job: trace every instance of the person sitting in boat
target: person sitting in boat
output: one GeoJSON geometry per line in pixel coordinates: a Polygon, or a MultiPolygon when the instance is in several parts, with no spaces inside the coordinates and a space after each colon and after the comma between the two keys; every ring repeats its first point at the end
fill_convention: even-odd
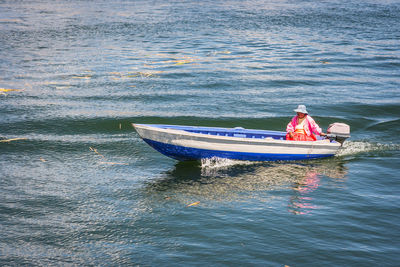
{"type": "Polygon", "coordinates": [[[292,118],[292,120],[288,123],[286,131],[287,131],[286,140],[303,141],[315,141],[317,140],[315,135],[325,136],[326,134],[322,132],[321,128],[318,125],[311,116],[309,116],[305,105],[298,105],[297,109],[293,110],[298,114],[292,118]]]}

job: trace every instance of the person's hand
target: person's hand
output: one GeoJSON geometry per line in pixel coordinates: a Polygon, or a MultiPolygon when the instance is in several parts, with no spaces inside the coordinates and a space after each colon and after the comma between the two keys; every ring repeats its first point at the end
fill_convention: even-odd
{"type": "Polygon", "coordinates": [[[322,132],[321,131],[320,136],[326,136],[326,134],[322,132]]]}
{"type": "Polygon", "coordinates": [[[293,138],[294,134],[293,136],[293,132],[289,132],[290,139],[291,138],[293,138]]]}

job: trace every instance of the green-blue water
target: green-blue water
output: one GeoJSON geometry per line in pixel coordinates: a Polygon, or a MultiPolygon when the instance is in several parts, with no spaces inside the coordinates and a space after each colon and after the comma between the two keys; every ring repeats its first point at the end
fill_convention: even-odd
{"type": "Polygon", "coordinates": [[[0,1],[0,137],[0,233],[0,265],[82,266],[86,265],[193,266],[208,264],[214,266],[397,266],[400,259],[400,175],[400,1],[280,1],[122,1],[55,1],[0,1]],[[305,104],[313,118],[324,128],[337,120],[351,125],[352,136],[338,155],[324,160],[282,163],[254,163],[219,160],[179,163],[160,154],[145,144],[133,130],[131,123],[159,123],[284,130],[298,104],[305,104]]]}

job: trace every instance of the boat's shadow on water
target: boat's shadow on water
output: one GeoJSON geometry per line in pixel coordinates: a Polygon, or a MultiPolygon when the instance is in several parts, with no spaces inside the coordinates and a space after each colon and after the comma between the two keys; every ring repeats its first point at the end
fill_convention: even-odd
{"type": "Polygon", "coordinates": [[[146,187],[147,194],[156,195],[161,195],[169,200],[174,200],[186,204],[192,201],[200,201],[208,203],[241,201],[247,199],[256,199],[262,201],[268,201],[279,196],[291,201],[288,208],[291,212],[302,214],[304,209],[313,209],[312,205],[308,204],[309,199],[308,195],[319,187],[322,180],[327,179],[330,186],[341,187],[347,175],[346,161],[336,158],[329,159],[297,162],[277,162],[273,163],[251,162],[245,162],[213,159],[201,162],[177,162],[172,170],[166,172],[162,178],[149,182],[146,187]]]}

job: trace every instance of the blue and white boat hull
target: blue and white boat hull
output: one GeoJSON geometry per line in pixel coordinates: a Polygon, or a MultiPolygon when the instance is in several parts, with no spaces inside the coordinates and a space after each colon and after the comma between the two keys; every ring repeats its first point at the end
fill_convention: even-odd
{"type": "Polygon", "coordinates": [[[233,129],[206,127],[183,126],[169,125],[133,124],[137,132],[145,142],[161,153],[172,158],[179,160],[198,160],[206,158],[216,157],[240,160],[257,161],[298,160],[321,158],[333,156],[340,147],[339,143],[327,140],[309,141],[290,141],[284,140],[285,132],[239,129],[233,129]]]}

